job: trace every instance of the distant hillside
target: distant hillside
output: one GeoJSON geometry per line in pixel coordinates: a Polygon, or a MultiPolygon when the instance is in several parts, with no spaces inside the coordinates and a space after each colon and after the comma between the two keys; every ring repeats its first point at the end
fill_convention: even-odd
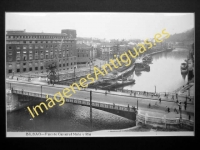
{"type": "Polygon", "coordinates": [[[191,29],[186,31],[182,33],[179,33],[171,35],[168,39],[165,40],[168,42],[182,42],[190,44],[194,42],[194,28],[191,29]]]}

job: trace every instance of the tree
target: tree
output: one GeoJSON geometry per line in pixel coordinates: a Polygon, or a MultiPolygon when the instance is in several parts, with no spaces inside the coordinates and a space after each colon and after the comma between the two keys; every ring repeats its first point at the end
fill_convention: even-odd
{"type": "Polygon", "coordinates": [[[58,76],[56,72],[58,68],[58,62],[55,60],[52,61],[49,61],[45,62],[44,66],[45,66],[47,74],[48,79],[50,79],[50,83],[52,83],[53,80],[55,84],[55,80],[58,79],[58,76]]]}

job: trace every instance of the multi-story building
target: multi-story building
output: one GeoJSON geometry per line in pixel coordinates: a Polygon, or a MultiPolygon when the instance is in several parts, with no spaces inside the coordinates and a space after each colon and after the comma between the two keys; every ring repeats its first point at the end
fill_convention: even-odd
{"type": "Polygon", "coordinates": [[[83,44],[78,44],[76,45],[77,53],[77,59],[78,57],[77,62],[78,67],[84,66],[88,66],[89,64],[93,62],[93,54],[92,52],[93,48],[92,46],[88,46],[88,45],[81,43],[83,44]]]}
{"type": "Polygon", "coordinates": [[[59,70],[63,70],[74,69],[74,67],[77,67],[77,62],[76,39],[76,30],[65,29],[60,32],[62,33],[34,33],[22,31],[6,31],[6,74],[17,73],[35,72],[36,73],[42,72],[46,72],[46,68],[44,68],[45,61],[50,61],[55,60],[58,62],[59,66],[58,65],[59,70]]]}
{"type": "Polygon", "coordinates": [[[103,43],[101,46],[101,53],[102,51],[101,59],[109,61],[109,59],[113,58],[114,54],[114,46],[113,48],[114,45],[110,43],[103,43]]]}

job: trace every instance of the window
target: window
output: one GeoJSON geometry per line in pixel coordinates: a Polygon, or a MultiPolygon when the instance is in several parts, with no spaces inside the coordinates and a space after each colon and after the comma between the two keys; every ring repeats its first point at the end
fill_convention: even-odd
{"type": "Polygon", "coordinates": [[[63,67],[65,67],[65,64],[63,64],[63,67]]]}
{"type": "Polygon", "coordinates": [[[9,46],[9,50],[13,49],[11,48],[13,47],[9,46]]]}
{"type": "Polygon", "coordinates": [[[26,64],[27,63],[23,63],[24,67],[26,64]]]}
{"type": "Polygon", "coordinates": [[[8,68],[12,68],[12,64],[7,65],[10,67],[8,68]]]}
{"type": "Polygon", "coordinates": [[[8,61],[12,61],[12,57],[8,57],[8,61]]]}
{"type": "Polygon", "coordinates": [[[34,47],[31,45],[30,44],[29,49],[32,49],[34,47]]]}
{"type": "Polygon", "coordinates": [[[35,67],[35,70],[38,70],[38,67],[35,67]]]}
{"type": "Polygon", "coordinates": [[[41,49],[45,48],[43,47],[45,46],[40,46],[41,49]]]}
{"type": "Polygon", "coordinates": [[[38,46],[35,46],[35,49],[38,49],[38,46]]]}
{"type": "Polygon", "coordinates": [[[16,49],[20,49],[20,46],[16,46],[16,49]]]}
{"type": "Polygon", "coordinates": [[[62,53],[60,51],[59,55],[60,59],[62,57],[62,53]]]}
{"type": "Polygon", "coordinates": [[[70,64],[73,65],[73,63],[70,64]]]}
{"type": "Polygon", "coordinates": [[[23,72],[26,72],[26,68],[23,68],[23,72]]]}
{"type": "Polygon", "coordinates": [[[29,62],[29,66],[32,66],[32,62],[29,62]]]}
{"type": "Polygon", "coordinates": [[[43,70],[43,66],[39,67],[42,69],[40,70],[43,70]]]}
{"type": "Polygon", "coordinates": [[[8,73],[12,73],[12,69],[10,69],[9,68],[8,73]]]}
{"type": "Polygon", "coordinates": [[[20,72],[20,69],[17,69],[17,72],[20,72]]]}
{"type": "Polygon", "coordinates": [[[68,62],[67,65],[68,67],[68,62]]]}
{"type": "Polygon", "coordinates": [[[35,59],[38,59],[38,55],[35,55],[35,59]]]}
{"type": "Polygon", "coordinates": [[[15,65],[19,68],[20,67],[20,63],[18,63],[15,65]]]}
{"type": "Polygon", "coordinates": [[[12,55],[12,51],[8,51],[8,55],[12,55]]]}
{"type": "Polygon", "coordinates": [[[23,45],[23,49],[26,49],[28,47],[24,46],[23,45]]]}
{"type": "Polygon", "coordinates": [[[32,71],[32,68],[29,68],[29,71],[32,71]]]}

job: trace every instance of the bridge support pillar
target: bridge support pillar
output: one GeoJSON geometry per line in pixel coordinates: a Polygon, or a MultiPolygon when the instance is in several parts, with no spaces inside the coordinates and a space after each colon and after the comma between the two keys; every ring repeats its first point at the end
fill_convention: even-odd
{"type": "Polygon", "coordinates": [[[6,103],[7,111],[11,111],[10,112],[14,110],[18,107],[19,107],[18,95],[16,94],[11,93],[11,91],[10,90],[6,90],[6,103]]]}

